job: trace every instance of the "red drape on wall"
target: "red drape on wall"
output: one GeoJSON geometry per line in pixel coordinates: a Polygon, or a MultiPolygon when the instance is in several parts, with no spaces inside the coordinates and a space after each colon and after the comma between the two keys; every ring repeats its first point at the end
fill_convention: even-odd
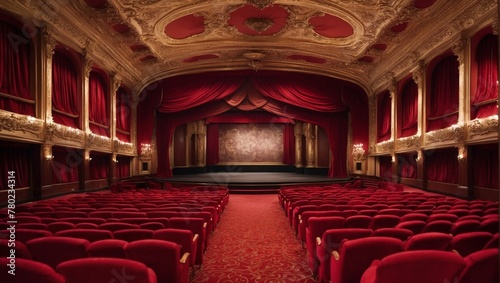
{"type": "Polygon", "coordinates": [[[110,167],[110,156],[106,155],[96,154],[92,154],[89,156],[93,159],[91,159],[89,164],[90,170],[90,178],[93,180],[101,179],[105,179],[109,177],[110,167]]]}
{"type": "Polygon", "coordinates": [[[431,81],[431,88],[430,92],[427,96],[427,132],[445,128],[457,123],[458,119],[459,93],[459,64],[455,56],[448,56],[439,62],[433,70],[431,81]]]}
{"type": "Polygon", "coordinates": [[[126,142],[130,142],[130,132],[131,106],[131,100],[130,96],[124,88],[120,87],[117,91],[116,96],[116,137],[120,140],[126,142]]]}
{"type": "Polygon", "coordinates": [[[398,163],[400,176],[403,178],[411,178],[415,179],[417,176],[417,164],[415,160],[416,160],[416,154],[399,154],[398,157],[399,165],[398,163]]]}
{"type": "Polygon", "coordinates": [[[401,95],[402,102],[401,103],[401,133],[400,137],[407,137],[412,136],[416,134],[418,129],[418,85],[411,79],[406,82],[401,95]]]}
{"type": "MultiPolygon", "coordinates": [[[[342,96],[366,96],[364,92],[342,87],[351,83],[330,79],[328,80],[315,76],[300,75],[300,80],[297,74],[275,75],[277,83],[273,85],[269,79],[269,75],[262,72],[251,78],[253,89],[248,90],[247,76],[220,74],[213,74],[201,77],[192,75],[181,78],[171,78],[163,81],[163,97],[161,105],[157,112],[157,127],[163,131],[157,131],[158,165],[158,176],[163,177],[170,177],[172,173],[169,162],[169,151],[167,146],[171,142],[174,128],[179,125],[223,113],[239,105],[234,103],[237,99],[241,103],[246,100],[250,100],[254,102],[245,105],[261,105],[261,109],[277,115],[316,124],[324,129],[328,136],[333,156],[329,174],[330,177],[343,177],[347,176],[346,162],[348,106],[343,103],[342,96]],[[294,106],[298,103],[297,96],[303,98],[302,107],[294,106]],[[330,104],[326,103],[325,95],[331,97],[330,104]],[[318,110],[338,111],[340,112],[318,112],[318,110]],[[286,80],[290,84],[290,88],[286,89],[286,80]],[[281,93],[276,93],[275,88],[280,88],[281,93]],[[307,85],[314,87],[307,91],[307,85]],[[255,92],[264,97],[256,97],[255,92]]],[[[367,129],[357,129],[362,131],[367,129]]]]}
{"type": "Polygon", "coordinates": [[[52,151],[54,158],[52,162],[52,182],[53,184],[73,182],[77,182],[79,179],[79,167],[83,160],[80,154],[74,149],[56,148],[55,146],[52,151]]]}
{"type": "Polygon", "coordinates": [[[214,165],[218,163],[219,163],[220,159],[219,158],[219,129],[218,124],[217,124],[212,123],[207,125],[207,144],[206,161],[207,165],[214,165]]]}
{"type": "Polygon", "coordinates": [[[127,156],[117,156],[117,158],[116,158],[118,162],[116,165],[116,177],[119,178],[125,178],[130,176],[130,162],[131,158],[127,156]]]}
{"type": "Polygon", "coordinates": [[[446,183],[457,184],[458,182],[459,166],[457,157],[458,153],[458,149],[441,149],[437,150],[425,151],[425,165],[427,177],[428,181],[433,181],[446,183]]]}
{"type": "Polygon", "coordinates": [[[91,70],[89,78],[89,126],[91,131],[96,134],[109,137],[109,120],[108,99],[106,83],[105,82],[101,75],[91,70]]]}
{"type": "Polygon", "coordinates": [[[479,44],[476,53],[476,57],[478,76],[476,91],[471,96],[471,119],[479,118],[483,118],[498,114],[497,102],[498,92],[498,36],[491,34],[484,37],[479,44]]]}
{"type": "Polygon", "coordinates": [[[475,147],[473,165],[474,163],[474,185],[478,187],[497,189],[499,188],[499,179],[498,174],[499,170],[498,157],[498,144],[493,144],[489,145],[479,145],[475,147]]]}
{"type": "Polygon", "coordinates": [[[21,114],[35,116],[35,101],[30,89],[30,78],[29,74],[30,66],[30,52],[32,41],[26,38],[23,33],[19,28],[4,21],[0,20],[0,54],[2,61],[0,68],[0,108],[9,111],[21,114]]]}
{"type": "Polygon", "coordinates": [[[392,105],[390,92],[387,91],[379,95],[377,111],[377,142],[381,142],[389,140],[391,136],[391,113],[392,105]]]}
{"type": "Polygon", "coordinates": [[[380,156],[379,159],[379,167],[380,177],[388,181],[392,181],[393,174],[392,161],[392,157],[390,156],[380,156]]]}
{"type": "Polygon", "coordinates": [[[21,188],[30,186],[30,168],[31,152],[29,147],[25,146],[6,146],[0,145],[0,190],[5,190],[10,189],[8,185],[10,184],[14,185],[14,188],[21,188]],[[14,180],[14,182],[8,182],[10,176],[15,176],[10,178],[10,180],[14,180]],[[9,172],[13,172],[13,174],[9,174],[9,172]]]}
{"type": "Polygon", "coordinates": [[[52,114],[54,122],[63,125],[75,128],[79,128],[80,102],[79,104],[80,98],[77,83],[77,76],[78,74],[72,61],[67,56],[57,50],[53,56],[52,75],[52,114]]]}
{"type": "Polygon", "coordinates": [[[295,144],[294,125],[290,124],[286,124],[284,125],[283,134],[283,158],[282,163],[285,164],[290,165],[294,165],[295,163],[295,144]]]}
{"type": "Polygon", "coordinates": [[[155,113],[156,113],[155,109],[159,106],[162,99],[163,89],[161,82],[157,82],[150,85],[143,90],[142,91],[139,97],[139,103],[137,107],[138,118],[137,124],[142,126],[137,127],[137,151],[140,156],[141,152],[141,144],[152,144],[152,138],[153,130],[155,126],[156,118],[155,113]]]}

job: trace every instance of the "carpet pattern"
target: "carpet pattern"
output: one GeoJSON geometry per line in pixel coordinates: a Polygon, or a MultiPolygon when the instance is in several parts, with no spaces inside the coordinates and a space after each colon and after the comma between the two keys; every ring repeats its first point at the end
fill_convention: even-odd
{"type": "Polygon", "coordinates": [[[219,224],[210,241],[201,270],[197,270],[196,275],[191,282],[226,283],[293,283],[291,282],[302,283],[317,282],[312,279],[307,263],[306,250],[301,247],[299,241],[294,237],[293,233],[275,194],[269,195],[231,195],[228,203],[219,224]]]}

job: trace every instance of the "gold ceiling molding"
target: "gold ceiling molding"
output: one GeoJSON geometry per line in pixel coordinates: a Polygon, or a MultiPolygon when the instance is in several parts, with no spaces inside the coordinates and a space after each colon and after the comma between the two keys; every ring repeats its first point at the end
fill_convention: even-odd
{"type": "Polygon", "coordinates": [[[276,0],[247,0],[248,3],[258,8],[263,9],[266,7],[271,5],[276,0]]]}
{"type": "Polygon", "coordinates": [[[253,17],[245,20],[244,23],[247,27],[259,33],[263,32],[270,28],[270,27],[274,25],[274,21],[270,18],[260,17],[253,17]]]}

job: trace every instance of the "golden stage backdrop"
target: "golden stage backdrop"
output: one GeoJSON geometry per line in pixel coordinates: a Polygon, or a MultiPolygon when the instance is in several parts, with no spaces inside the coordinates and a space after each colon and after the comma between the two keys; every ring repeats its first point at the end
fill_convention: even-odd
{"type": "Polygon", "coordinates": [[[265,163],[282,163],[283,149],[283,124],[219,124],[219,153],[220,163],[236,163],[240,164],[265,163]]]}

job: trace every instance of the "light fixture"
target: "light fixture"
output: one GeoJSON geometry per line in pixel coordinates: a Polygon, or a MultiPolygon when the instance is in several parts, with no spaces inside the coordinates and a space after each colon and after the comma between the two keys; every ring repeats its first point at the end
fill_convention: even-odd
{"type": "Polygon", "coordinates": [[[141,156],[151,156],[153,153],[153,149],[151,145],[152,144],[141,143],[141,156]]]}
{"type": "Polygon", "coordinates": [[[50,163],[51,162],[53,161],[54,157],[53,155],[46,155],[45,157],[46,161],[50,163]]]}
{"type": "Polygon", "coordinates": [[[353,147],[352,156],[353,154],[353,159],[356,161],[360,161],[363,159],[365,152],[364,148],[362,143],[358,144],[354,144],[353,147]]]}

